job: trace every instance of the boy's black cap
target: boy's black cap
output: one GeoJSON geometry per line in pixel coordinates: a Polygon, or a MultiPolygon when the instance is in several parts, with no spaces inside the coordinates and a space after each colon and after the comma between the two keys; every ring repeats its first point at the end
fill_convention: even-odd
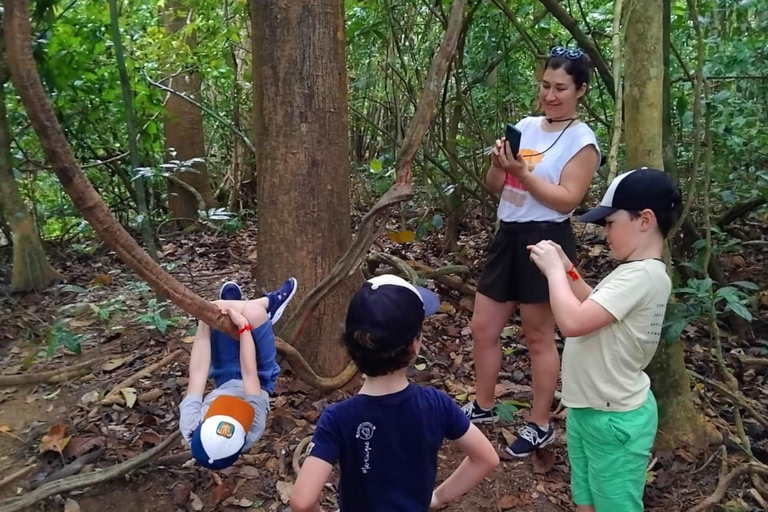
{"type": "Polygon", "coordinates": [[[663,171],[646,167],[642,167],[625,173],[615,178],[609,186],[599,206],[591,209],[579,217],[579,221],[605,225],[605,217],[618,210],[639,211],[650,209],[657,215],[678,210],[681,199],[681,194],[679,189],[672,179],[663,171]]]}
{"type": "Polygon", "coordinates": [[[383,350],[391,350],[410,343],[420,334],[424,317],[435,313],[439,309],[440,301],[436,294],[425,288],[414,286],[398,276],[385,274],[368,280],[354,296],[350,302],[346,319],[346,333],[351,334],[357,331],[363,331],[371,334],[383,350]]]}

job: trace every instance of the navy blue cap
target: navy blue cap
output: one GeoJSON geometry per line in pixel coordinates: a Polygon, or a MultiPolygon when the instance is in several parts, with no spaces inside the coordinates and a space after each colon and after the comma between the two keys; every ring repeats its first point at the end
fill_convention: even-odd
{"type": "Polygon", "coordinates": [[[241,454],[240,450],[229,456],[218,459],[213,459],[208,453],[205,448],[201,434],[203,425],[201,423],[195,430],[190,440],[190,449],[193,456],[200,465],[208,469],[215,470],[220,470],[232,466],[237,460],[241,454]]]}
{"type": "Polygon", "coordinates": [[[437,295],[426,288],[414,286],[398,276],[386,274],[369,279],[354,296],[349,305],[346,320],[346,333],[350,334],[359,331],[368,332],[381,344],[381,349],[394,349],[412,342],[421,331],[424,318],[437,312],[440,306],[440,301],[437,295]]]}
{"type": "Polygon", "coordinates": [[[579,221],[605,225],[605,217],[618,210],[639,211],[650,209],[657,215],[677,210],[681,202],[681,193],[674,181],[663,171],[646,167],[642,167],[620,175],[611,182],[599,206],[593,208],[579,217],[579,221]]]}

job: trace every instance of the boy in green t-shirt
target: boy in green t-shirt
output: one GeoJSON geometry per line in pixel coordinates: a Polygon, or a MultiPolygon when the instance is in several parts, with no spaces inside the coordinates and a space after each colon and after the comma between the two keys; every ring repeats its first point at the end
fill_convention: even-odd
{"type": "Polygon", "coordinates": [[[572,493],[579,512],[642,512],[646,470],[657,428],[657,408],[648,377],[643,371],[652,359],[658,345],[671,283],[661,258],[664,240],[676,219],[681,197],[679,189],[663,171],[641,168],[626,173],[613,180],[600,204],[579,219],[604,226],[604,235],[613,258],[621,264],[593,289],[580,278],[573,264],[555,242],[544,241],[529,247],[532,260],[547,277],[552,310],[561,333],[567,337],[562,359],[562,401],[569,409],[566,436],[572,472],[572,493]]]}

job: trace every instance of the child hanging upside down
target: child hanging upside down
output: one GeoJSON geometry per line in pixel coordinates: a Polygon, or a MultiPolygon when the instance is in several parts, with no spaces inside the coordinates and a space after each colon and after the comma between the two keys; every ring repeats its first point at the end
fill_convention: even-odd
{"type": "Polygon", "coordinates": [[[179,427],[184,438],[190,445],[193,457],[205,468],[218,470],[230,466],[263,435],[269,406],[269,395],[273,393],[280,368],[276,361],[275,341],[272,326],[279,320],[296,291],[297,283],[296,278],[290,278],[277,290],[257,300],[243,301],[240,287],[234,282],[225,282],[220,291],[220,300],[214,302],[222,312],[229,316],[238,329],[239,340],[211,328],[203,322],[199,322],[190,358],[189,379],[186,396],[180,405],[179,427]],[[203,398],[208,377],[215,381],[216,388],[203,398]]]}

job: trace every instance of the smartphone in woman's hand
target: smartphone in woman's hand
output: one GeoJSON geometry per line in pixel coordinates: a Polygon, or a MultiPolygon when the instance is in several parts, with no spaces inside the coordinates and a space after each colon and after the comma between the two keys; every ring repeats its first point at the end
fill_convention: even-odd
{"type": "Polygon", "coordinates": [[[507,124],[506,127],[505,137],[511,148],[512,152],[512,157],[516,160],[520,147],[521,137],[521,133],[515,126],[511,124],[507,124]]]}

